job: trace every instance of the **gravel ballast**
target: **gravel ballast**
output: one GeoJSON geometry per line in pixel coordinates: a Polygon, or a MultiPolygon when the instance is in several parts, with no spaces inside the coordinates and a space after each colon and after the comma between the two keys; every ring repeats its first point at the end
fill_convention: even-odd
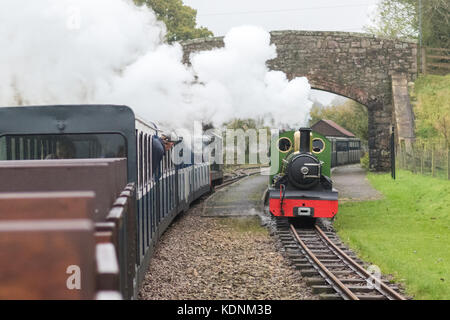
{"type": "Polygon", "coordinates": [[[218,218],[202,217],[202,204],[200,203],[178,218],[163,236],[157,246],[139,295],[139,299],[204,299],[208,300],[215,299],[318,299],[302,279],[300,273],[290,265],[289,260],[285,258],[277,247],[276,240],[270,236],[267,229],[260,226],[258,217],[235,218],[218,218]]]}

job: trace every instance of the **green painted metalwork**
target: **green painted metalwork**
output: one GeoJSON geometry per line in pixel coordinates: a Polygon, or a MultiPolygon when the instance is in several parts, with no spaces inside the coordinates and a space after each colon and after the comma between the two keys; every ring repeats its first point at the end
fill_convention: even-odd
{"type": "MultiPolygon", "coordinates": [[[[285,131],[271,141],[271,166],[270,173],[269,184],[272,184],[273,179],[275,175],[279,174],[283,174],[284,168],[288,160],[293,156],[294,150],[294,137],[295,131],[285,131]],[[290,139],[291,144],[291,148],[286,151],[282,151],[278,148],[280,139],[290,139]]],[[[315,139],[321,139],[324,143],[324,149],[320,152],[314,152],[312,149],[312,152],[319,160],[323,162],[322,167],[322,174],[331,178],[331,142],[324,136],[318,133],[313,131],[312,134],[312,141],[314,142],[315,139]]]]}

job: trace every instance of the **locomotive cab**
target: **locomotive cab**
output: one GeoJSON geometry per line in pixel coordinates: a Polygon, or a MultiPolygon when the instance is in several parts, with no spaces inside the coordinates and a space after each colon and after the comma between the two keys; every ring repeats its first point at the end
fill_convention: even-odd
{"type": "Polygon", "coordinates": [[[313,133],[310,128],[302,128],[297,131],[289,131],[282,134],[278,141],[272,144],[272,151],[271,168],[273,173],[270,177],[269,190],[269,209],[272,215],[279,217],[300,217],[323,218],[331,218],[335,216],[338,210],[338,192],[333,188],[330,176],[331,152],[328,139],[317,133],[313,133]]]}

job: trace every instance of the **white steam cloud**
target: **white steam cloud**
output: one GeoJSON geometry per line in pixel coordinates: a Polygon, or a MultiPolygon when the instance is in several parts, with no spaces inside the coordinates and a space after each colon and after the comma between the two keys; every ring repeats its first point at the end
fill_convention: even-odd
{"type": "Polygon", "coordinates": [[[274,119],[275,124],[303,125],[312,104],[308,99],[310,87],[305,77],[288,81],[284,73],[266,69],[266,61],[276,57],[276,47],[270,44],[270,34],[258,27],[246,26],[233,29],[225,36],[225,48],[193,54],[191,67],[182,64],[182,49],[179,44],[169,45],[164,43],[165,26],[156,20],[154,13],[145,7],[138,8],[129,0],[2,0],[0,15],[0,106],[23,105],[103,103],[128,105],[144,118],[174,126],[187,126],[195,120],[212,121],[216,126],[233,118],[249,118],[262,117],[274,119]]]}

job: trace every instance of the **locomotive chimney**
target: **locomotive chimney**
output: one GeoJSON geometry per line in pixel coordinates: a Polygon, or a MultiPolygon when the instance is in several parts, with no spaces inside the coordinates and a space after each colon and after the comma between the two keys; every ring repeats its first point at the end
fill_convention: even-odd
{"type": "Polygon", "coordinates": [[[312,132],[311,128],[300,128],[300,152],[303,153],[310,153],[311,151],[311,132],[312,132]]]}

